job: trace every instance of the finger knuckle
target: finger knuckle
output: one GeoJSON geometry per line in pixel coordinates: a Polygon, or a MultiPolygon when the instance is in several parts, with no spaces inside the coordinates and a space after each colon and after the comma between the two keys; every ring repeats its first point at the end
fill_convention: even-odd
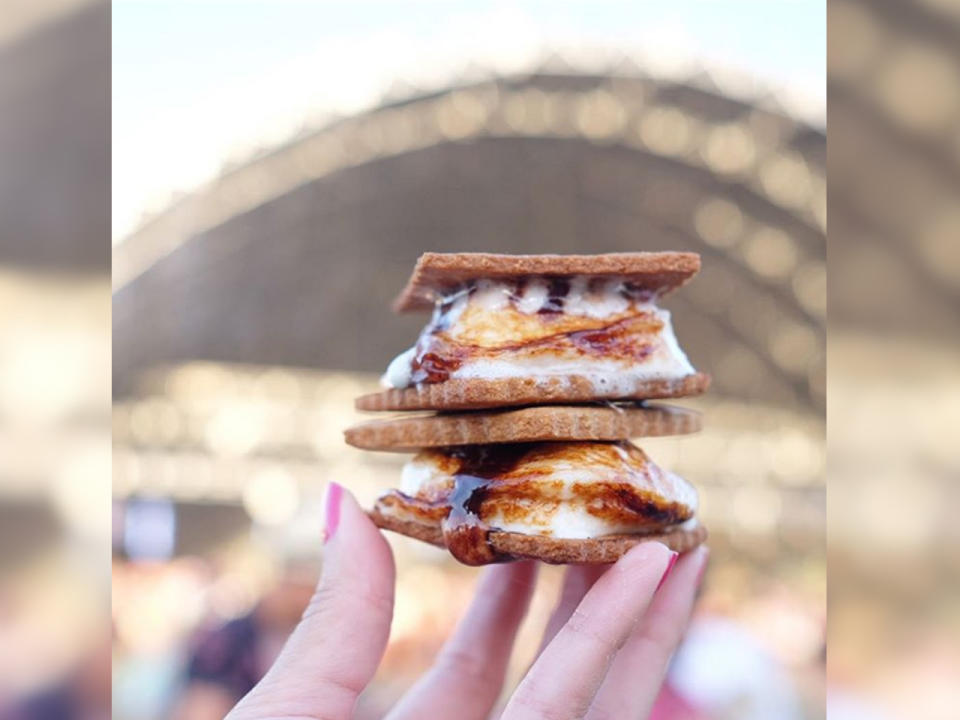
{"type": "Polygon", "coordinates": [[[588,720],[624,720],[627,718],[640,718],[641,716],[631,706],[624,705],[623,707],[615,708],[600,708],[592,707],[588,716],[588,720]]]}
{"type": "MultiPolygon", "coordinates": [[[[343,705],[335,706],[335,700],[331,698],[325,703],[326,707],[317,708],[315,703],[308,703],[283,697],[276,697],[265,691],[259,694],[256,689],[233,708],[224,720],[346,720],[349,716],[349,710],[337,710],[336,707],[349,707],[343,705]]],[[[347,702],[353,702],[354,697],[347,702]]],[[[337,697],[336,702],[342,702],[337,697]]]]}
{"type": "Polygon", "coordinates": [[[392,595],[374,587],[365,586],[358,590],[350,590],[331,583],[322,583],[316,590],[307,605],[302,616],[305,621],[314,617],[332,613],[338,615],[346,611],[352,614],[359,612],[371,612],[377,615],[391,614],[393,609],[393,599],[392,595]]]}
{"type": "Polygon", "coordinates": [[[465,681],[477,689],[487,689],[499,686],[500,680],[496,673],[485,659],[472,652],[460,649],[451,649],[445,651],[441,656],[439,665],[462,681],[465,681]]]}
{"type": "Polygon", "coordinates": [[[513,702],[523,710],[523,715],[541,720],[571,720],[584,717],[587,708],[568,702],[559,702],[553,699],[542,698],[537,692],[520,692],[515,697],[513,702]]]}
{"type": "Polygon", "coordinates": [[[650,662],[665,663],[669,659],[673,652],[676,641],[661,631],[655,631],[651,632],[646,630],[632,641],[631,639],[631,653],[634,653],[633,646],[636,643],[638,653],[644,657],[650,658],[650,662]]]}
{"type": "Polygon", "coordinates": [[[329,586],[324,584],[319,586],[312,595],[302,615],[302,620],[306,621],[328,612],[335,597],[333,592],[329,586]]]}
{"type": "Polygon", "coordinates": [[[585,639],[592,644],[605,647],[612,646],[620,647],[623,641],[615,634],[604,630],[599,626],[594,616],[578,608],[571,614],[566,626],[568,631],[585,639]]]}
{"type": "Polygon", "coordinates": [[[679,633],[663,624],[652,623],[644,627],[636,640],[643,646],[645,646],[651,657],[666,657],[670,655],[679,639],[679,633]]]}
{"type": "Polygon", "coordinates": [[[351,598],[347,598],[352,602],[357,602],[363,605],[367,609],[379,614],[389,614],[393,612],[394,599],[392,593],[376,587],[365,587],[351,598]]]}

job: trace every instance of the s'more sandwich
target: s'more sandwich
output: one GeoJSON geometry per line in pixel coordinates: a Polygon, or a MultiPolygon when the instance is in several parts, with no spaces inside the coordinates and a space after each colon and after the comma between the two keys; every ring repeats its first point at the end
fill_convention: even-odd
{"type": "Polygon", "coordinates": [[[364,449],[416,453],[402,471],[399,488],[383,494],[370,513],[377,525],[448,549],[460,561],[473,566],[519,558],[535,558],[554,563],[610,563],[639,542],[657,540],[682,553],[703,542],[707,533],[696,518],[697,492],[686,480],[657,466],[630,438],[691,433],[700,429],[700,415],[694,411],[647,401],[702,393],[710,377],[695,370],[677,342],[669,314],[657,301],[692,278],[701,265],[698,254],[677,252],[637,253],[584,256],[424,253],[410,280],[393,305],[396,311],[433,311],[414,346],[391,362],[383,378],[384,391],[357,398],[358,410],[431,411],[365,423],[346,430],[346,442],[364,449]]]}

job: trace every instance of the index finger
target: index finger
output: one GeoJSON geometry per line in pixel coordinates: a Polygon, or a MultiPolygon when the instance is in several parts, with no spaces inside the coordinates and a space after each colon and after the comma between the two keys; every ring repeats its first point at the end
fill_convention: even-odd
{"type": "Polygon", "coordinates": [[[259,720],[270,717],[302,718],[315,717],[342,720],[352,717],[357,698],[373,676],[386,646],[393,612],[395,569],[392,553],[385,539],[348,491],[335,483],[329,483],[326,499],[326,523],[323,574],[314,596],[273,666],[227,717],[231,720],[259,720]]]}

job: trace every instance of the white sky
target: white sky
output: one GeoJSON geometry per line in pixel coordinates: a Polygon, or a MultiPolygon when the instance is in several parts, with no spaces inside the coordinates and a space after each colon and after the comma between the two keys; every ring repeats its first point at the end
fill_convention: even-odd
{"type": "Polygon", "coordinates": [[[118,242],[136,227],[143,212],[163,208],[173,191],[188,191],[216,176],[224,162],[281,141],[306,122],[330,112],[351,113],[372,105],[394,79],[421,85],[443,82],[469,62],[508,71],[526,68],[545,48],[584,53],[593,48],[613,48],[641,55],[661,66],[688,60],[748,72],[766,84],[805,99],[811,117],[823,117],[825,105],[826,26],[824,0],[550,0],[518,2],[490,2],[438,0],[114,0],[113,11],[113,235],[118,242]]]}

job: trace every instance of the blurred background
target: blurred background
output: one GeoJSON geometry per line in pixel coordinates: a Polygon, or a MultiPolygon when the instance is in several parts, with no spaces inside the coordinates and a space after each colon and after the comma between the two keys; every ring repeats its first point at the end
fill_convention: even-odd
{"type": "Polygon", "coordinates": [[[108,606],[110,587],[110,273],[108,237],[110,232],[110,23],[107,3],[62,0],[58,2],[0,2],[0,716],[32,718],[109,717],[111,638],[108,606]]]}
{"type": "MultiPolygon", "coordinates": [[[[826,602],[824,467],[826,267],[825,7],[818,2],[499,3],[120,0],[113,5],[112,220],[109,216],[110,9],[96,0],[4,2],[0,30],[0,560],[0,717],[105,717],[112,706],[115,718],[219,718],[267,665],[302,609],[320,568],[320,499],[327,479],[342,481],[366,504],[395,482],[404,456],[358,452],[342,444],[342,429],[358,419],[351,404],[415,336],[424,318],[390,316],[387,306],[423,250],[550,252],[681,249],[702,253],[702,275],[669,302],[681,341],[696,365],[715,376],[710,395],[689,403],[705,412],[706,431],[696,436],[645,441],[652,458],[698,485],[714,556],[694,625],[671,674],[659,718],[823,718],[826,602]],[[110,291],[113,295],[112,450],[109,396],[110,291]],[[104,613],[112,568],[112,614],[104,613]]],[[[851,184],[830,205],[852,249],[831,250],[851,278],[830,288],[839,309],[829,363],[842,384],[831,406],[850,452],[867,449],[872,465],[845,451],[829,458],[859,522],[839,516],[829,684],[837,716],[943,717],[954,650],[947,635],[898,619],[935,617],[956,628],[948,603],[924,600],[956,571],[947,514],[955,468],[951,327],[956,309],[956,119],[955,55],[949,4],[847,2],[831,6],[831,21],[854,40],[831,48],[831,84],[848,127],[833,172],[851,184]],[[910,180],[909,209],[894,218],[892,162],[910,180]],[[923,682],[924,712],[909,714],[910,686],[923,682]],[[898,620],[898,645],[880,631],[898,620]],[[907,385],[901,373],[922,356],[907,385]],[[936,571],[913,560],[936,556],[936,571]],[[884,345],[876,329],[897,330],[884,345]]],[[[391,537],[400,570],[392,644],[358,716],[377,718],[426,666],[468,601],[477,573],[422,544],[391,537]]],[[[511,681],[529,661],[556,592],[561,572],[548,568],[521,636],[511,681]]]]}
{"type": "Polygon", "coordinates": [[[954,718],[960,705],[960,629],[958,526],[950,511],[960,499],[960,371],[960,143],[960,3],[940,0],[901,2],[832,0],[829,6],[830,201],[829,412],[829,657],[830,705],[840,718],[954,718]]]}
{"type": "MultiPolygon", "coordinates": [[[[99,0],[3,0],[0,17],[0,718],[104,718],[112,708],[115,718],[216,717],[258,676],[297,617],[319,570],[319,500],[325,480],[336,477],[367,502],[395,482],[402,456],[357,453],[341,443],[341,429],[356,419],[351,403],[419,329],[420,319],[391,317],[386,307],[422,250],[590,251],[675,248],[703,254],[703,275],[670,301],[681,340],[698,366],[714,375],[700,436],[645,442],[653,458],[699,486],[714,552],[696,622],[674,666],[659,717],[822,718],[825,694],[832,719],[954,718],[959,705],[958,529],[949,514],[957,499],[959,215],[960,165],[960,7],[952,0],[834,0],[830,2],[501,3],[118,0],[113,7],[113,214],[110,218],[110,8],[99,0]],[[827,169],[830,174],[830,454],[824,446],[827,169]],[[113,452],[110,447],[110,293],[114,296],[113,452]],[[830,623],[825,622],[824,531],[829,526],[830,623]],[[825,149],[825,77],[831,101],[831,151],[825,149]],[[825,465],[832,480],[827,518],[822,479],[825,465]]],[[[362,717],[376,717],[425,666],[468,600],[476,574],[423,545],[392,538],[401,571],[393,639],[381,672],[362,705],[362,717]]],[[[549,568],[523,632],[512,678],[529,658],[560,578],[549,568]]]]}
{"type": "MultiPolygon", "coordinates": [[[[321,497],[327,479],[342,481],[367,505],[397,481],[404,455],[359,452],[343,444],[342,430],[357,419],[352,399],[373,389],[391,357],[410,345],[426,318],[392,316],[387,308],[423,250],[586,253],[624,250],[689,249],[703,254],[702,275],[669,301],[679,336],[695,364],[715,376],[711,394],[690,404],[704,410],[707,428],[701,435],[644,442],[655,461],[686,476],[699,488],[714,555],[694,630],[675,666],[663,717],[822,718],[825,627],[824,464],[826,259],[825,14],[821,3],[416,3],[120,2],[114,5],[113,251],[114,715],[121,718],[219,717],[258,676],[300,613],[320,565],[321,497]]],[[[357,717],[377,718],[425,668],[469,600],[477,572],[422,544],[391,536],[399,567],[397,607],[390,648],[357,717]]],[[[557,590],[561,571],[548,567],[520,641],[510,682],[530,660],[557,590]]]]}

